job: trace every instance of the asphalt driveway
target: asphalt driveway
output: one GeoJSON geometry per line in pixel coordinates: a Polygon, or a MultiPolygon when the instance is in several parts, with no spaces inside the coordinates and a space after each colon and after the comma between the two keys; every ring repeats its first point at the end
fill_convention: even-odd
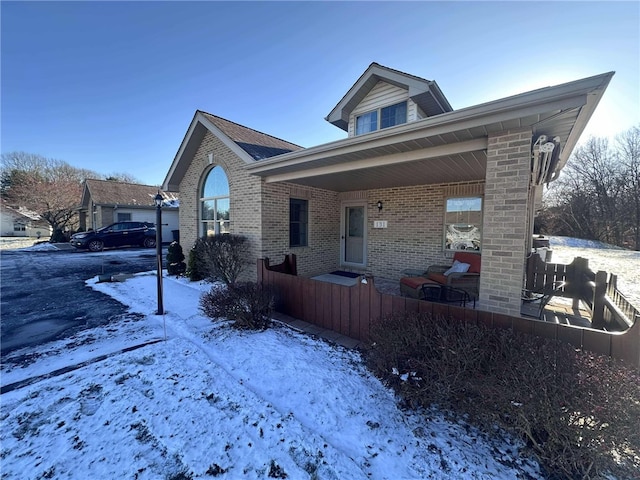
{"type": "Polygon", "coordinates": [[[130,248],[93,253],[73,250],[50,251],[4,250],[0,251],[0,351],[2,357],[15,350],[69,337],[78,331],[106,324],[127,315],[126,308],[117,301],[86,286],[84,281],[98,275],[114,275],[120,273],[136,273],[156,269],[155,249],[130,248]]]}

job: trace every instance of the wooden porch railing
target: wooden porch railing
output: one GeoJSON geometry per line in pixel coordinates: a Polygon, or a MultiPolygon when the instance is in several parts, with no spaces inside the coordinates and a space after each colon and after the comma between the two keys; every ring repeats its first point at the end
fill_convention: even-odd
{"type": "Polygon", "coordinates": [[[296,318],[362,341],[367,341],[371,326],[391,312],[422,312],[447,318],[451,321],[468,321],[497,328],[511,328],[517,331],[565,341],[579,348],[625,360],[640,368],[640,316],[637,312],[632,326],[623,332],[609,332],[507,315],[379,293],[375,287],[373,278],[361,277],[356,285],[349,287],[323,282],[276,271],[269,270],[263,259],[258,259],[258,281],[273,288],[276,293],[276,310],[296,318]]]}
{"type": "Polygon", "coordinates": [[[543,262],[538,255],[533,255],[527,259],[525,288],[534,291],[552,283],[561,281],[566,283],[559,294],[565,297],[573,299],[573,305],[576,309],[580,300],[587,306],[591,316],[592,328],[610,331],[625,331],[634,324],[634,320],[640,313],[617,289],[617,276],[608,274],[603,271],[594,272],[590,270],[587,259],[577,257],[571,264],[556,264],[543,262]]]}

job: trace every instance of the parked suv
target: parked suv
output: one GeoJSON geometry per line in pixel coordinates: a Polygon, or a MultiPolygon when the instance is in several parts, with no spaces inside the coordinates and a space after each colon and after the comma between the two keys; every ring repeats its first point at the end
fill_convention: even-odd
{"type": "Polygon", "coordinates": [[[79,249],[87,249],[93,252],[101,251],[104,247],[116,247],[137,245],[152,248],[156,246],[156,231],[152,224],[145,222],[118,222],[94,231],[80,232],[73,235],[70,240],[71,245],[79,249]]]}

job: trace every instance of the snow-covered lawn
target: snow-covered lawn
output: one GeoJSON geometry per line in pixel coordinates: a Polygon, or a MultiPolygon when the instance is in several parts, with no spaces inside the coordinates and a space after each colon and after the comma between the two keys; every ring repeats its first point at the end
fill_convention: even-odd
{"type": "MultiPolygon", "coordinates": [[[[270,478],[315,479],[492,479],[541,478],[537,465],[520,457],[518,444],[502,438],[487,439],[463,423],[451,423],[436,411],[414,413],[401,410],[392,393],[367,371],[359,354],[294,331],[282,324],[263,332],[242,332],[231,328],[227,322],[213,323],[198,312],[199,295],[211,286],[165,277],[165,316],[156,316],[156,276],[142,273],[122,283],[98,283],[95,277],[87,285],[127,304],[132,313],[118,322],[84,331],[71,338],[37,348],[18,351],[3,359],[1,383],[10,390],[0,397],[0,470],[2,479],[116,479],[200,478],[259,479],[270,478]]],[[[620,288],[635,305],[640,305],[640,253],[553,237],[553,262],[569,263],[575,256],[586,256],[594,270],[602,269],[620,275],[620,288]]]]}
{"type": "Polygon", "coordinates": [[[213,323],[198,312],[198,297],[208,285],[165,278],[165,316],[156,316],[156,276],[143,273],[123,283],[87,283],[131,307],[134,316],[115,324],[86,331],[79,336],[38,349],[15,352],[11,358],[22,358],[20,366],[6,361],[1,369],[3,386],[40,375],[34,382],[3,394],[1,410],[2,479],[98,479],[224,478],[355,479],[467,478],[478,479],[539,478],[537,465],[519,458],[517,445],[504,439],[487,440],[463,423],[450,423],[436,412],[413,413],[400,410],[393,394],[366,370],[359,354],[310,337],[280,325],[263,332],[236,331],[226,323],[213,323]],[[46,378],[46,374],[75,363],[82,367],[46,378]],[[127,347],[158,341],[131,351],[122,351],[127,347]]]}

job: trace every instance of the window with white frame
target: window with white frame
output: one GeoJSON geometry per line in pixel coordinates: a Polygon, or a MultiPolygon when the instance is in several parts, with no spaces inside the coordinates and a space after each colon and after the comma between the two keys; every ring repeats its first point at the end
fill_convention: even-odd
{"type": "Polygon", "coordinates": [[[14,223],[14,231],[17,232],[24,232],[26,231],[26,227],[25,224],[19,223],[15,222],[17,223],[14,223]]]}
{"type": "Polygon", "coordinates": [[[444,246],[446,250],[470,250],[481,251],[482,223],[482,197],[475,196],[473,197],[452,197],[446,199],[444,224],[445,235],[444,246]]]}
{"type": "Polygon", "coordinates": [[[118,212],[117,215],[117,222],[125,222],[130,221],[132,220],[131,215],[131,213],[126,213],[118,212]]]}
{"type": "Polygon", "coordinates": [[[201,209],[201,235],[208,236],[230,233],[230,221],[229,212],[230,208],[229,187],[227,176],[221,166],[215,166],[207,175],[202,185],[200,201],[201,209]]]}
{"type": "Polygon", "coordinates": [[[365,113],[356,117],[356,135],[360,135],[381,129],[388,128],[397,125],[403,124],[407,122],[407,102],[405,101],[365,113]]]}

